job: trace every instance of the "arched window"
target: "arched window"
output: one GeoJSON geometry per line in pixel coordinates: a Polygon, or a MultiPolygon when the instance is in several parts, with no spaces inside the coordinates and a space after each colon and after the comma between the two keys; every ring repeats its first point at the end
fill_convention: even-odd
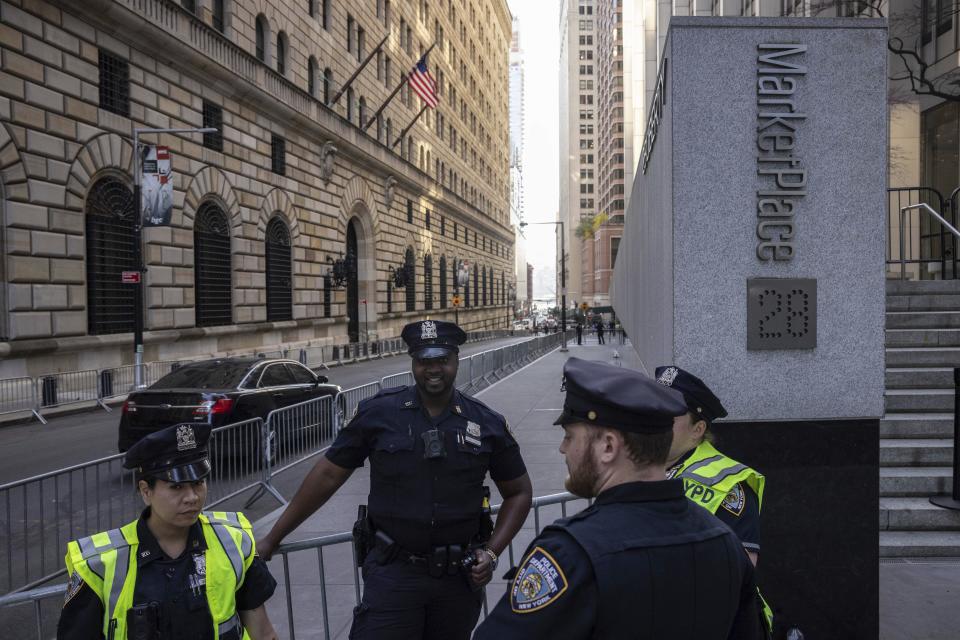
{"type": "Polygon", "coordinates": [[[409,162],[413,162],[414,158],[414,141],[412,136],[408,136],[407,143],[407,151],[406,160],[409,162]]]}
{"type": "Polygon", "coordinates": [[[263,14],[259,14],[256,19],[256,56],[259,61],[267,63],[267,45],[269,33],[269,25],[267,19],[263,14]]]}
{"type": "Polygon", "coordinates": [[[365,97],[361,96],[358,102],[358,111],[359,117],[358,122],[358,126],[362,128],[366,124],[367,116],[367,107],[365,97]]]}
{"type": "Polygon", "coordinates": [[[441,309],[447,308],[447,265],[445,256],[441,256],[439,263],[439,305],[441,309]]]}
{"type": "Polygon", "coordinates": [[[479,287],[479,278],[478,265],[474,263],[473,280],[473,305],[478,306],[480,302],[479,287]]]}
{"type": "Polygon", "coordinates": [[[266,257],[267,321],[273,321],[292,320],[292,284],[291,241],[289,231],[283,219],[278,216],[272,219],[267,226],[265,251],[266,257]]]}
{"type": "Polygon", "coordinates": [[[277,63],[276,67],[279,74],[285,75],[287,56],[287,36],[283,31],[279,31],[277,38],[277,63]]]}
{"type": "Polygon", "coordinates": [[[487,272],[486,268],[482,268],[482,305],[485,306],[488,304],[488,283],[487,272]]]}
{"type": "Polygon", "coordinates": [[[405,256],[404,268],[406,272],[406,311],[415,311],[416,307],[415,264],[415,259],[413,247],[407,247],[405,256]]]}
{"type": "Polygon", "coordinates": [[[212,23],[214,28],[223,33],[225,29],[225,0],[213,0],[212,9],[212,23]]]}
{"type": "Polygon", "coordinates": [[[316,59],[314,56],[310,56],[308,63],[307,88],[308,92],[312,97],[316,97],[316,79],[318,68],[318,64],[316,59]]]}
{"type": "Polygon", "coordinates": [[[376,123],[376,128],[377,138],[378,142],[383,142],[383,134],[384,120],[382,114],[377,116],[376,123]]]}
{"type": "Polygon", "coordinates": [[[352,124],[354,116],[354,91],[352,87],[348,87],[346,95],[347,101],[347,106],[346,117],[352,124]]]}
{"type": "Polygon", "coordinates": [[[194,244],[196,327],[210,326],[227,325],[232,323],[231,245],[228,218],[221,208],[211,201],[205,201],[198,209],[194,225],[194,244]]]}
{"type": "Polygon", "coordinates": [[[392,118],[387,118],[385,126],[385,143],[389,148],[393,144],[392,133],[392,118]]]}
{"type": "Polygon", "coordinates": [[[135,288],[121,282],[122,271],[136,271],[134,222],[137,208],[134,203],[132,190],[122,181],[114,177],[106,177],[97,181],[88,192],[86,203],[86,233],[88,333],[92,335],[124,333],[134,331],[135,301],[135,288]]]}
{"type": "Polygon", "coordinates": [[[424,284],[424,294],[425,304],[424,306],[426,310],[433,310],[433,291],[432,256],[426,255],[423,260],[424,284]]]}
{"type": "Polygon", "coordinates": [[[418,167],[423,171],[425,160],[425,151],[423,145],[419,145],[419,158],[418,167]]]}
{"type": "Polygon", "coordinates": [[[324,69],[323,76],[323,103],[329,105],[330,101],[333,82],[333,72],[329,67],[324,69]]]}

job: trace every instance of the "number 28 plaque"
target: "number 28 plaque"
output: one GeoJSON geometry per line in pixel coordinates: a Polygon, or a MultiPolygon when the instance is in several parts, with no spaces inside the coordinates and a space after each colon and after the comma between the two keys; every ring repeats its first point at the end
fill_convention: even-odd
{"type": "Polygon", "coordinates": [[[812,349],[816,347],[817,319],[817,279],[777,278],[756,278],[747,280],[747,350],[785,350],[812,349]]]}

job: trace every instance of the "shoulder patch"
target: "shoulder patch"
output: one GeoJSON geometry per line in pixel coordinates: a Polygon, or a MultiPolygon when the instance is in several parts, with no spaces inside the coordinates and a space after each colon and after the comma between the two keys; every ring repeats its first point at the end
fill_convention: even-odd
{"type": "Polygon", "coordinates": [[[84,584],[83,580],[79,573],[74,572],[71,577],[70,581],[67,586],[63,603],[64,608],[80,591],[84,584]]]}
{"type": "Polygon", "coordinates": [[[743,489],[741,483],[737,483],[725,497],[721,505],[725,509],[732,514],[739,517],[743,511],[745,504],[745,494],[743,489]]]}
{"type": "Polygon", "coordinates": [[[544,608],[556,601],[567,589],[568,583],[562,569],[553,557],[545,550],[538,546],[530,552],[514,578],[510,594],[511,607],[514,613],[531,613],[544,608]]]}

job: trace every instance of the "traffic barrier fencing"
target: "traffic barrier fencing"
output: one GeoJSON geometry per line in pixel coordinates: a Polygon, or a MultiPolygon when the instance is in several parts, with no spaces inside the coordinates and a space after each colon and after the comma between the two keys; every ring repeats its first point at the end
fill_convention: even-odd
{"type": "Polygon", "coordinates": [[[344,390],[337,394],[335,401],[337,409],[336,416],[336,430],[339,431],[353,415],[361,401],[374,396],[381,390],[381,385],[379,380],[374,382],[344,390]]]}
{"type": "Polygon", "coordinates": [[[56,407],[85,402],[93,402],[97,403],[109,411],[108,407],[103,403],[99,393],[98,376],[98,370],[84,370],[78,371],[42,374],[36,378],[36,396],[39,401],[38,409],[56,407]]]}
{"type": "Polygon", "coordinates": [[[34,379],[29,377],[19,377],[0,380],[0,414],[15,413],[30,411],[38,420],[45,424],[46,420],[40,415],[36,398],[36,388],[34,379]]]}
{"type": "MultiPolygon", "coordinates": [[[[266,428],[272,439],[267,462],[268,468],[267,483],[275,475],[319,454],[325,445],[331,442],[336,434],[336,426],[333,396],[325,396],[272,411],[267,417],[266,428]]],[[[280,497],[281,502],[286,502],[280,497]]]]}
{"type": "Polygon", "coordinates": [[[401,386],[408,386],[414,384],[414,380],[412,372],[407,371],[382,377],[380,384],[382,389],[384,389],[401,386]]]}

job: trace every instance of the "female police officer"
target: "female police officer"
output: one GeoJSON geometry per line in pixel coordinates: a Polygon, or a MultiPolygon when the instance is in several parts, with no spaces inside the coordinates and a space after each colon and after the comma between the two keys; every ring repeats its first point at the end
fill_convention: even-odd
{"type": "Polygon", "coordinates": [[[186,424],[170,427],[146,436],[129,449],[123,466],[136,470],[139,491],[146,507],[139,519],[119,528],[70,542],[65,560],[70,580],[58,628],[57,640],[156,640],[172,638],[179,640],[275,640],[277,636],[263,606],[277,585],[263,561],[256,557],[251,525],[241,513],[202,511],[207,491],[206,480],[211,468],[207,454],[210,426],[186,424]]]}

